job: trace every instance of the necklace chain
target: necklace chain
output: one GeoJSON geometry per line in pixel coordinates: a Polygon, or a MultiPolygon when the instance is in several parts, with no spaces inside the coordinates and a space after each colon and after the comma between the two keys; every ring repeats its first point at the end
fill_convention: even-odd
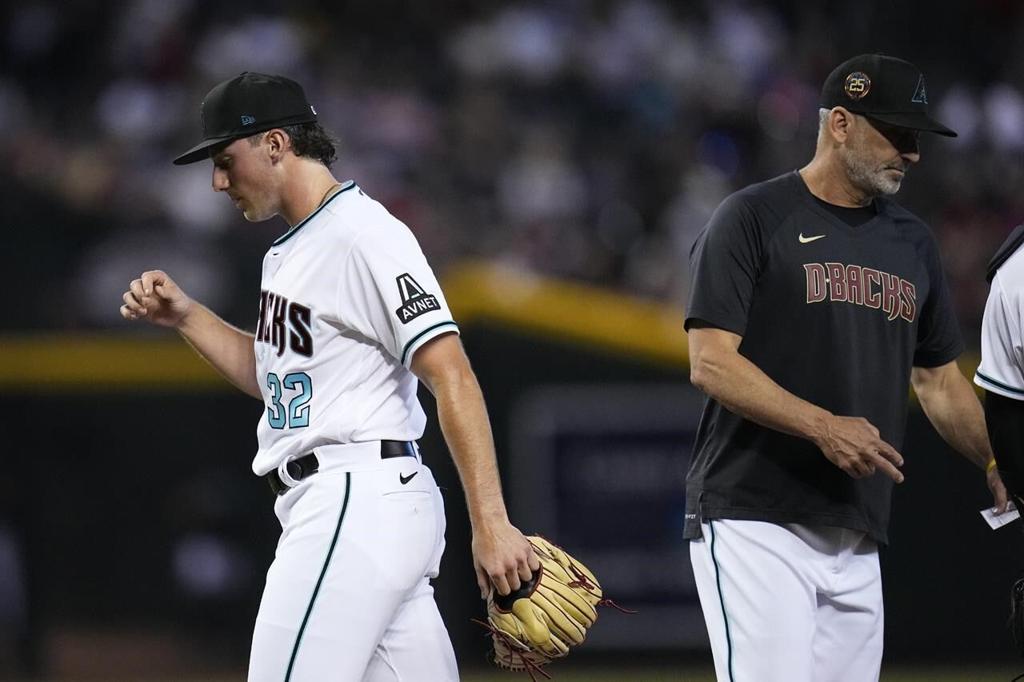
{"type": "Polygon", "coordinates": [[[317,208],[323,206],[326,201],[333,191],[340,187],[342,183],[335,183],[330,186],[323,196],[318,204],[317,208]]]}

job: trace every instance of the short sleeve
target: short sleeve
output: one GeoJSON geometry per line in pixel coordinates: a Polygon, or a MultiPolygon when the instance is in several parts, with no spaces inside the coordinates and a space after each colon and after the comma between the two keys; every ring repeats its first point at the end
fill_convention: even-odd
{"type": "Polygon", "coordinates": [[[913,362],[914,366],[923,367],[938,367],[956,359],[964,351],[964,344],[959,328],[951,296],[934,240],[929,240],[929,249],[926,266],[928,271],[930,285],[928,296],[921,309],[917,332],[917,340],[913,362]]]}
{"type": "Polygon", "coordinates": [[[379,343],[405,367],[410,367],[414,353],[428,341],[440,335],[459,331],[436,278],[415,238],[405,225],[396,220],[388,224],[368,229],[359,236],[353,246],[342,277],[338,294],[339,318],[379,343]]]}
{"type": "Polygon", "coordinates": [[[1024,400],[1024,352],[1022,342],[1020,292],[1004,290],[1003,282],[998,272],[992,282],[983,317],[981,345],[982,357],[973,381],[986,390],[1017,400],[1024,400]]]}
{"type": "Polygon", "coordinates": [[[733,194],[718,207],[691,250],[691,280],[684,328],[688,329],[692,321],[699,320],[739,335],[744,335],[762,258],[763,245],[756,213],[742,195],[733,194]]]}

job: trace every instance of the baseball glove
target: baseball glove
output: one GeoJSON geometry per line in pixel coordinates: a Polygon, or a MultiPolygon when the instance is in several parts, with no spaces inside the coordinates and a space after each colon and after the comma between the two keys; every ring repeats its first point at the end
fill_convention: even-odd
{"type": "Polygon", "coordinates": [[[602,590],[594,574],[585,566],[559,547],[538,536],[527,536],[541,563],[541,569],[519,589],[506,596],[492,594],[488,599],[488,623],[482,624],[491,631],[493,644],[492,662],[505,669],[528,672],[533,680],[536,673],[549,677],[541,668],[553,659],[565,656],[571,647],[581,644],[597,618],[596,607],[602,603],[602,590]]]}

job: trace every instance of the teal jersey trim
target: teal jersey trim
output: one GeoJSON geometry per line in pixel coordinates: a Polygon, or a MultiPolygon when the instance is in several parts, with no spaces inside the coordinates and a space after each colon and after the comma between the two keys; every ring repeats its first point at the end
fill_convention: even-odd
{"type": "Polygon", "coordinates": [[[715,534],[713,521],[709,519],[708,523],[711,533],[711,554],[715,569],[716,582],[723,618],[725,628],[727,647],[727,662],[729,678],[729,682],[735,682],[733,671],[733,652],[729,624],[722,591],[721,578],[718,561],[715,552],[715,534]]]}
{"type": "Polygon", "coordinates": [[[1014,394],[1024,396],[1024,390],[1010,386],[989,377],[977,370],[975,374],[985,382],[1014,394]]]}
{"type": "Polygon", "coordinates": [[[309,602],[305,615],[298,631],[284,681],[289,682],[305,628],[306,628],[319,591],[331,561],[340,533],[342,523],[346,513],[351,491],[351,472],[346,472],[345,495],[337,525],[321,572],[309,602]]]}
{"type": "Polygon", "coordinates": [[[434,330],[444,326],[450,326],[457,330],[458,330],[457,324],[451,320],[438,323],[422,331],[405,344],[401,358],[401,364],[404,365],[406,361],[409,351],[414,344],[425,335],[434,330]]]}
{"type": "Polygon", "coordinates": [[[278,246],[286,241],[296,234],[300,229],[308,223],[340,195],[356,186],[354,180],[349,180],[342,184],[340,189],[306,218],[292,228],[272,243],[272,246],[278,246]]]}

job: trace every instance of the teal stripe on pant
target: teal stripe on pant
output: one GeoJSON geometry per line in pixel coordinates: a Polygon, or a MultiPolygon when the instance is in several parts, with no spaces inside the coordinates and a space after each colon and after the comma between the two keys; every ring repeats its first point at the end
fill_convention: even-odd
{"type": "Polygon", "coordinates": [[[351,486],[351,472],[346,472],[345,494],[341,510],[334,534],[324,563],[301,625],[297,634],[284,682],[289,682],[305,628],[308,622],[321,586],[332,558],[340,533],[341,528],[346,512],[350,496],[351,486]]]}
{"type": "Polygon", "coordinates": [[[729,622],[725,606],[721,583],[721,579],[718,562],[715,553],[715,534],[713,521],[709,519],[708,523],[711,533],[711,544],[710,542],[712,560],[714,564],[717,589],[722,612],[726,635],[729,682],[735,682],[732,667],[732,662],[733,658],[731,637],[729,629],[729,622]]]}

